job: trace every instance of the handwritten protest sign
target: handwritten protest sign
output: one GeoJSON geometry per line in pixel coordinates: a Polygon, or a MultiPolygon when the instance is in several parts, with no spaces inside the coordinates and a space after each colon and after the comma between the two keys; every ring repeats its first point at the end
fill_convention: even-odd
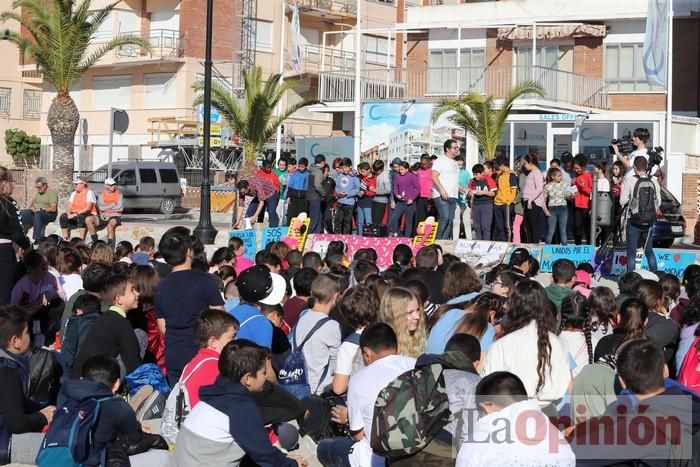
{"type": "Polygon", "coordinates": [[[559,259],[568,259],[574,262],[577,266],[582,263],[588,263],[592,264],[596,248],[592,245],[544,245],[542,248],[542,254],[540,264],[540,272],[548,273],[552,272],[552,264],[559,259]]]}
{"type": "MultiPolygon", "coordinates": [[[[697,254],[689,252],[674,252],[673,250],[659,249],[654,249],[658,270],[681,278],[686,268],[690,265],[695,264],[697,254]]],[[[616,250],[613,257],[611,271],[611,275],[621,275],[627,271],[627,259],[625,250],[616,250]]],[[[641,265],[639,260],[635,269],[648,269],[648,261],[644,255],[639,254],[636,256],[641,256],[641,265]]]]}
{"type": "Polygon", "coordinates": [[[455,255],[475,268],[486,269],[501,263],[511,244],[505,242],[470,240],[459,239],[455,245],[455,255]]]}
{"type": "Polygon", "coordinates": [[[243,242],[245,248],[245,252],[244,256],[252,260],[254,259],[257,252],[257,231],[254,229],[250,229],[248,230],[231,230],[229,233],[229,238],[234,237],[242,238],[241,239],[243,242]]]}
{"type": "Polygon", "coordinates": [[[269,243],[279,242],[286,236],[288,231],[288,227],[284,226],[285,227],[270,227],[262,229],[262,233],[261,248],[265,248],[269,243]]]}
{"type": "Polygon", "coordinates": [[[317,234],[308,237],[307,248],[310,251],[316,251],[323,256],[330,242],[336,240],[343,241],[347,246],[347,256],[350,260],[354,254],[358,249],[365,248],[373,248],[378,253],[377,265],[382,269],[388,268],[392,263],[392,257],[394,248],[400,244],[405,244],[410,245],[411,239],[407,238],[397,237],[380,238],[345,235],[317,234]]]}

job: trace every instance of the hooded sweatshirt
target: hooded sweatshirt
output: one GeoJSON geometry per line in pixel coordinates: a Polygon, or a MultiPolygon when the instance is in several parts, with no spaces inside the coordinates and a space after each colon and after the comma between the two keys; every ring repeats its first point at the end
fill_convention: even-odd
{"type": "Polygon", "coordinates": [[[360,191],[360,182],[357,176],[353,173],[347,174],[342,173],[337,176],[336,183],[336,193],[345,193],[345,196],[338,198],[338,203],[345,205],[354,206],[360,191]]]}
{"type": "Polygon", "coordinates": [[[112,390],[102,383],[86,379],[69,379],[64,382],[58,397],[57,407],[61,407],[68,400],[81,401],[91,398],[98,399],[112,397],[112,399],[104,401],[100,404],[99,418],[95,427],[94,444],[87,461],[83,465],[90,466],[99,466],[101,462],[101,451],[117,438],[117,434],[128,434],[141,432],[140,425],[133,410],[126,401],[113,395],[112,390]]]}
{"type": "Polygon", "coordinates": [[[557,284],[552,283],[544,289],[550,301],[555,305],[557,312],[561,312],[561,305],[564,298],[569,295],[573,293],[570,288],[563,287],[557,284]]]}
{"type": "Polygon", "coordinates": [[[174,457],[177,466],[185,466],[196,465],[238,466],[243,456],[247,454],[253,462],[261,467],[296,467],[296,461],[288,458],[270,443],[259,409],[247,388],[240,384],[220,375],[213,385],[202,387],[200,391],[200,402],[187,417],[178,435],[174,457]]]}
{"type": "MultiPolygon", "coordinates": [[[[27,357],[15,355],[0,349],[0,440],[6,437],[7,441],[12,434],[18,434],[30,432],[40,432],[47,422],[43,414],[38,412],[39,408],[26,398],[29,376],[29,366],[27,357]]],[[[8,446],[0,446],[0,458],[4,450],[8,446]]]]}

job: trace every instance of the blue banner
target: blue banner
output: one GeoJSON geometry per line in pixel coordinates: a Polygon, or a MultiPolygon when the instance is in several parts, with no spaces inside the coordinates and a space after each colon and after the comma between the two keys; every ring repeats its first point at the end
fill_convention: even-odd
{"type": "Polygon", "coordinates": [[[652,85],[657,85],[667,87],[667,74],[669,47],[669,0],[648,0],[648,7],[646,28],[643,49],[643,64],[648,83],[652,85]]]}
{"type": "Polygon", "coordinates": [[[262,228],[262,235],[261,248],[265,248],[269,243],[281,241],[287,234],[289,228],[285,226],[286,227],[262,228]]]}
{"type": "MultiPolygon", "coordinates": [[[[682,278],[685,270],[689,265],[695,264],[696,260],[696,253],[680,252],[675,252],[671,250],[662,250],[654,249],[657,263],[657,270],[665,273],[674,275],[679,278],[682,278]]],[[[642,265],[642,269],[648,269],[648,262],[645,255],[643,256],[642,265]]]]}
{"type": "Polygon", "coordinates": [[[552,264],[559,259],[568,259],[574,262],[575,265],[586,263],[593,264],[595,249],[594,245],[571,245],[567,246],[559,245],[543,245],[540,266],[540,272],[547,273],[552,273],[552,264]]]}

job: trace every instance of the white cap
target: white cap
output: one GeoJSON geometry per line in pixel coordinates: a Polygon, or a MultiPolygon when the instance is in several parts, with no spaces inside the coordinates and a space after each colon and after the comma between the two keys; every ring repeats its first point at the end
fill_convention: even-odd
{"type": "Polygon", "coordinates": [[[117,184],[115,180],[113,178],[109,177],[105,179],[104,184],[104,185],[109,186],[115,185],[117,184]]]}
{"type": "Polygon", "coordinates": [[[283,298],[287,290],[286,281],[281,275],[274,273],[270,273],[272,280],[272,290],[268,296],[258,302],[267,305],[276,305],[281,304],[283,298]]]}
{"type": "Polygon", "coordinates": [[[73,180],[73,184],[84,183],[82,184],[87,184],[86,180],[84,178],[80,177],[75,177],[73,180]]]}

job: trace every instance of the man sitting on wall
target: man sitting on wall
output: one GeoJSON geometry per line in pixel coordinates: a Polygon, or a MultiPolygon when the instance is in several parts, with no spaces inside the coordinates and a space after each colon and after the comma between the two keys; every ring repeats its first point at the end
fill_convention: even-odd
{"type": "Polygon", "coordinates": [[[70,240],[70,233],[72,229],[78,229],[78,235],[81,239],[85,237],[86,227],[86,218],[95,213],[96,198],[94,192],[89,188],[85,179],[81,177],[74,179],[75,190],[71,193],[68,206],[65,213],[60,216],[59,222],[64,240],[70,240]]]}
{"type": "Polygon", "coordinates": [[[107,228],[108,244],[114,247],[115,243],[116,229],[121,223],[121,217],[123,210],[123,196],[117,187],[116,181],[111,177],[104,180],[104,187],[99,196],[97,202],[98,214],[89,216],[85,222],[87,228],[90,234],[92,242],[98,241],[97,231],[102,229],[107,228]]]}
{"type": "Polygon", "coordinates": [[[56,220],[57,214],[58,197],[55,191],[49,188],[45,177],[37,177],[35,181],[35,185],[37,192],[31,202],[29,208],[21,211],[22,221],[25,235],[33,227],[33,239],[36,244],[44,235],[46,225],[56,220]]]}

